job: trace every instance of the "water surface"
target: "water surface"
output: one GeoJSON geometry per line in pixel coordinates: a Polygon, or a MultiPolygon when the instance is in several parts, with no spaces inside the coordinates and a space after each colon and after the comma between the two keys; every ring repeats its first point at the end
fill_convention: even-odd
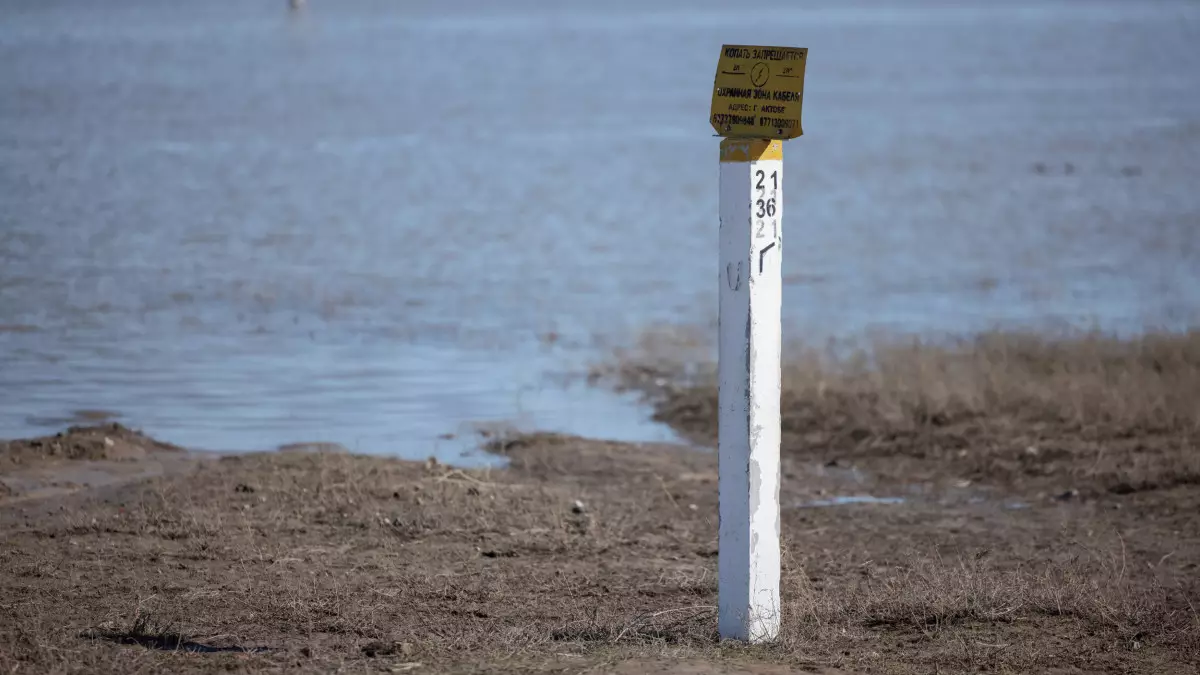
{"type": "Polygon", "coordinates": [[[104,409],[173,442],[214,449],[261,449],[296,440],[334,441],[364,452],[457,457],[462,450],[438,436],[491,420],[625,439],[670,439],[633,400],[559,381],[602,353],[596,341],[621,341],[656,323],[704,323],[716,313],[716,141],[706,120],[715,60],[722,42],[809,46],[804,136],[786,147],[785,330],[812,339],[871,331],[967,331],[996,324],[1097,323],[1116,330],[1189,322],[1200,302],[1200,6],[1193,2],[880,3],[702,2],[385,2],[313,0],[303,14],[288,13],[285,2],[118,0],[0,0],[0,438],[43,432],[76,409],[104,409]]]}

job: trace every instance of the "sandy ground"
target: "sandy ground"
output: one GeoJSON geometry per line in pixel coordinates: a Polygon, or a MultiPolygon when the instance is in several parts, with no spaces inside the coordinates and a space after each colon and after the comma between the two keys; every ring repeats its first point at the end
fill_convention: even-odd
{"type": "MultiPolygon", "coordinates": [[[[1196,480],[1195,421],[1173,402],[1193,390],[1191,358],[1144,372],[1144,344],[1135,357],[1091,360],[1125,372],[1100,408],[1056,407],[1058,375],[1038,380],[1049,398],[1035,406],[992,395],[985,415],[970,405],[970,385],[915,411],[883,381],[873,381],[872,407],[850,396],[863,382],[828,377],[815,399],[802,372],[791,372],[785,397],[783,463],[784,633],[774,645],[747,647],[716,640],[716,457],[705,449],[613,443],[543,434],[494,439],[488,448],[511,460],[504,469],[461,470],[439,464],[357,456],[329,449],[212,457],[158,443],[119,426],[76,428],[58,437],[0,444],[0,672],[478,672],[763,673],[1094,672],[1195,673],[1200,667],[1200,481],[1196,480]]],[[[645,386],[661,417],[702,443],[712,438],[715,391],[702,377],[676,381],[656,371],[645,386]]],[[[1094,380],[1071,368],[1072,391],[1093,392],[1094,380]]],[[[652,371],[636,363],[628,382],[652,371]]]]}

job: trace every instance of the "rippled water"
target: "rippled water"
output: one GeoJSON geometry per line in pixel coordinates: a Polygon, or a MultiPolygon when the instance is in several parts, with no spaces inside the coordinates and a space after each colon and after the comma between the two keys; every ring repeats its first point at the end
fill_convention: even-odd
{"type": "Polygon", "coordinates": [[[867,330],[962,331],[999,323],[1091,322],[1122,329],[1190,322],[1200,301],[1200,5],[1194,2],[878,3],[713,2],[383,2],[312,0],[304,14],[288,13],[285,1],[0,0],[0,438],[44,431],[79,409],[109,410],[171,441],[217,449],[267,448],[295,440],[329,440],[367,452],[455,456],[461,424],[499,420],[616,438],[668,438],[634,402],[553,378],[597,356],[594,338],[625,339],[651,323],[704,323],[715,313],[716,144],[706,120],[715,59],[722,42],[809,46],[804,136],[786,149],[785,325],[792,336],[854,336],[867,330]]]}

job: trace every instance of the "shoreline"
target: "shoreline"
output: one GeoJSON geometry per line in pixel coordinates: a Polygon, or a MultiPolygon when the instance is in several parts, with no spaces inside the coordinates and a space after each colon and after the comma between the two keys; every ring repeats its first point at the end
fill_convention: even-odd
{"type": "MultiPolygon", "coordinates": [[[[792,358],[785,367],[783,466],[784,630],[776,645],[749,647],[716,641],[716,454],[679,445],[623,443],[544,433],[502,435],[488,440],[486,450],[509,460],[503,468],[476,468],[348,453],[332,447],[199,458],[120,427],[69,432],[47,457],[27,459],[32,443],[0,445],[0,477],[48,464],[106,463],[131,469],[111,484],[0,504],[0,670],[128,670],[134,666],[185,672],[276,669],[311,671],[521,672],[820,673],[965,671],[1191,673],[1200,665],[1200,481],[1194,480],[1196,426],[1175,401],[1200,385],[1200,338],[1192,334],[1169,342],[983,342],[958,351],[909,345],[869,371],[792,358]],[[150,476],[131,468],[155,461],[163,470],[150,476]],[[1065,390],[1087,394],[1058,402],[1065,390]]],[[[616,369],[628,386],[641,386],[660,418],[699,442],[713,431],[712,390],[699,366],[682,378],[665,364],[626,358],[616,369]]]]}

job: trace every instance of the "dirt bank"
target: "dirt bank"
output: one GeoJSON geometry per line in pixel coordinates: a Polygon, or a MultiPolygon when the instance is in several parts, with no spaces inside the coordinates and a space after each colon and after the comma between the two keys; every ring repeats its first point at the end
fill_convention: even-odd
{"type": "Polygon", "coordinates": [[[0,506],[20,501],[36,501],[51,497],[115,486],[134,480],[187,470],[205,456],[152,438],[116,423],[108,423],[94,426],[74,426],[54,435],[28,439],[0,441],[0,506]]]}
{"type": "Polygon", "coordinates": [[[116,423],[97,426],[75,426],[51,436],[0,442],[0,461],[10,466],[61,464],[65,462],[83,460],[101,461],[105,460],[116,461],[143,459],[157,453],[183,451],[179,447],[156,440],[116,423]]]}
{"type": "Polygon", "coordinates": [[[505,470],[474,471],[336,452],[267,453],[180,464],[164,475],[0,506],[0,672],[278,671],[341,672],[886,672],[1194,672],[1200,664],[1197,569],[1200,552],[1200,492],[1189,484],[1087,499],[1044,500],[1017,505],[1007,492],[934,485],[900,493],[897,479],[788,454],[783,502],[785,634],[768,648],[721,645],[715,640],[716,464],[713,454],[675,447],[617,444],[537,434],[494,443],[512,462],[505,470]],[[854,495],[901,497],[900,503],[826,504],[854,495]]]}

